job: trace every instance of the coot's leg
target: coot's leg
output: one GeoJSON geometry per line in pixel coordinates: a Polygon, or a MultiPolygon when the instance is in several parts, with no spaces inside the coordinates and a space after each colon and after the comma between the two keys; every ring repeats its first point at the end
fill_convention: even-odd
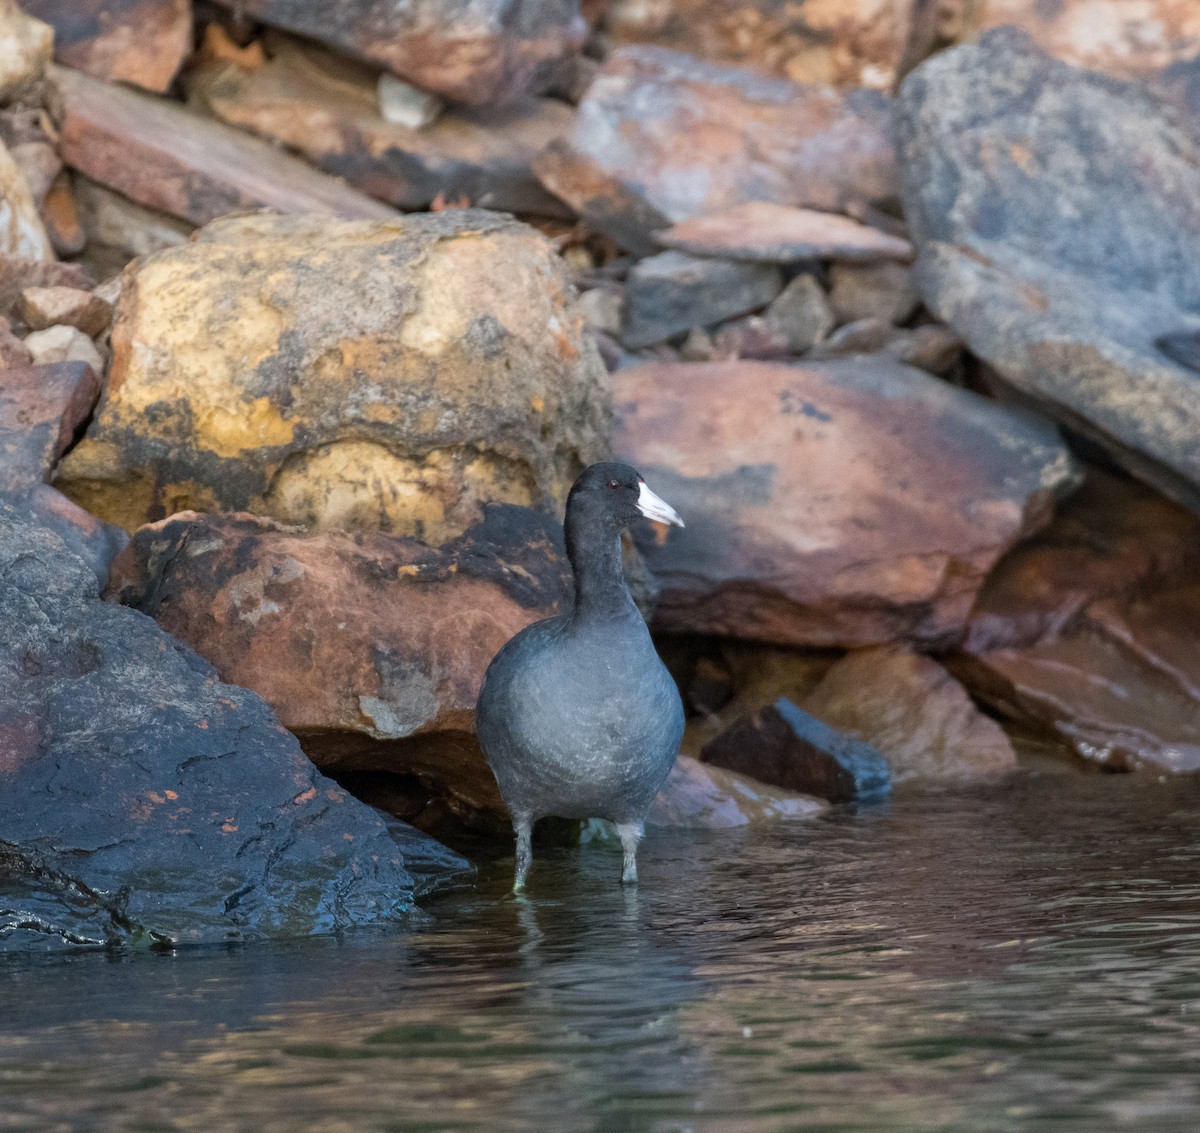
{"type": "Polygon", "coordinates": [[[513,891],[520,892],[524,888],[526,876],[532,863],[531,836],[532,821],[527,818],[517,818],[513,823],[516,836],[516,870],[513,891]]]}
{"type": "Polygon", "coordinates": [[[643,827],[641,822],[617,823],[617,829],[623,849],[623,868],[621,880],[623,884],[637,884],[636,854],[639,841],[643,833],[643,827]]]}

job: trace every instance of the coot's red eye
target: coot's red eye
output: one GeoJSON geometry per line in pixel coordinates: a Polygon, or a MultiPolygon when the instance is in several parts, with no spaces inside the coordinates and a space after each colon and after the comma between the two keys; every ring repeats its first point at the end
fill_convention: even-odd
{"type": "Polygon", "coordinates": [[[609,481],[607,486],[611,490],[619,490],[621,486],[620,481],[614,479],[609,481]]]}

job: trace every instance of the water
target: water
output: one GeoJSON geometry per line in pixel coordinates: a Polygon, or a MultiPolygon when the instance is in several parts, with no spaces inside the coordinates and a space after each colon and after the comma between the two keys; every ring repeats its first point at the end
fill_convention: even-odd
{"type": "Polygon", "coordinates": [[[555,850],[536,858],[527,899],[507,895],[512,859],[485,865],[477,889],[437,901],[409,931],[270,947],[183,950],[167,955],[0,958],[0,1130],[513,1130],[928,1131],[1185,1131],[1200,1129],[1200,784],[1115,777],[1031,776],[994,789],[898,799],[889,806],[740,835],[651,835],[642,852],[640,889],[621,891],[615,845],[555,850]]]}

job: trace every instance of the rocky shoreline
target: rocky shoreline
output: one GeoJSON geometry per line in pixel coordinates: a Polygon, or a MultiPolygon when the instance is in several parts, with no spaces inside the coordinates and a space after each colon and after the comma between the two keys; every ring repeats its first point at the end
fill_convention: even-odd
{"type": "Polygon", "coordinates": [[[1036,771],[1200,772],[1200,60],[1200,18],[1162,0],[1149,38],[1101,7],[1091,36],[1072,34],[1075,5],[993,0],[981,5],[803,6],[804,17],[758,1],[547,2],[517,18],[509,6],[424,0],[381,17],[369,6],[254,2],[1,0],[0,12],[0,947],[205,941],[333,931],[403,918],[417,896],[470,877],[470,863],[438,842],[503,830],[502,806],[473,734],[474,703],[488,659],[514,631],[571,600],[558,520],[572,478],[609,454],[631,462],[687,519],[686,530],[644,530],[627,548],[627,570],[691,714],[682,758],[649,821],[714,828],[820,813],[826,804],[1036,771]]]}

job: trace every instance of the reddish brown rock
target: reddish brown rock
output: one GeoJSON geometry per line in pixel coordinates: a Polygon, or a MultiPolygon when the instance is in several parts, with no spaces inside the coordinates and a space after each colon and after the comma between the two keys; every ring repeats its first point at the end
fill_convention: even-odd
{"type": "Polygon", "coordinates": [[[498,649],[526,623],[556,613],[571,587],[555,524],[525,509],[495,504],[476,527],[438,550],[415,540],[379,535],[306,534],[247,516],[183,514],[139,530],[114,567],[110,594],[150,615],[215,665],[222,678],[260,692],[321,767],[393,771],[419,775],[465,807],[502,813],[502,801],[473,734],[474,706],[486,667],[498,649]]]}
{"type": "Polygon", "coordinates": [[[943,644],[960,634],[981,583],[1001,554],[1047,521],[1054,496],[1076,485],[1074,464],[1052,429],[910,368],[880,358],[800,367],[747,362],[632,366],[615,374],[615,452],[637,466],[688,522],[664,541],[643,544],[651,569],[663,585],[655,623],[664,630],[723,634],[792,644],[848,646],[902,640],[943,644]]]}
{"type": "Polygon", "coordinates": [[[507,99],[537,85],[551,64],[581,45],[586,30],[576,0],[541,0],[535,5],[513,5],[503,0],[482,0],[469,4],[445,3],[441,0],[411,0],[405,4],[372,0],[348,0],[332,5],[322,0],[219,0],[242,15],[251,16],[267,24],[311,37],[340,51],[381,66],[420,87],[470,105],[486,105],[507,99]]]}
{"type": "Polygon", "coordinates": [[[905,59],[916,0],[882,4],[874,0],[810,0],[792,5],[772,0],[662,0],[652,4],[641,0],[617,0],[608,16],[608,26],[616,41],[652,43],[686,52],[706,60],[721,61],[754,68],[797,81],[891,89],[905,59]]]}
{"type": "Polygon", "coordinates": [[[1194,643],[1200,628],[1200,519],[1143,486],[1092,470],[1083,491],[1063,505],[1052,526],[1005,558],[983,589],[954,669],[977,695],[1020,721],[1052,730],[1084,758],[1123,769],[1200,770],[1200,668],[1194,643]]]}
{"type": "Polygon", "coordinates": [[[1013,24],[1028,33],[1038,46],[1065,62],[1122,78],[1148,78],[1174,63],[1190,60],[1200,55],[1200,6],[1189,0],[1067,0],[1049,4],[1032,0],[982,0],[968,3],[958,0],[958,34],[963,38],[974,37],[987,28],[1013,24]]]}
{"type": "Polygon", "coordinates": [[[888,234],[847,217],[826,212],[755,201],[717,212],[693,217],[657,234],[658,241],[664,246],[695,254],[777,263],[814,259],[826,259],[864,263],[882,260],[909,260],[913,254],[912,245],[906,240],[888,234]]]}
{"type": "Polygon", "coordinates": [[[74,192],[68,174],[64,172],[51,186],[42,203],[41,217],[55,252],[64,256],[75,256],[84,250],[87,240],[81,221],[74,192]]]}
{"type": "Polygon", "coordinates": [[[888,794],[891,786],[888,765],[881,753],[870,745],[833,729],[782,697],[737,722],[702,749],[701,760],[761,781],[837,802],[872,799],[888,794]]]}
{"type": "Polygon", "coordinates": [[[61,324],[77,328],[88,336],[95,337],[108,327],[112,314],[112,305],[93,292],[62,286],[25,288],[21,294],[21,310],[26,323],[35,331],[61,324]]]}
{"type": "Polygon", "coordinates": [[[309,45],[281,38],[271,40],[272,59],[253,65],[221,58],[189,76],[191,98],[224,121],[297,150],[326,172],[342,177],[366,193],[406,209],[426,209],[440,194],[447,200],[466,199],[471,205],[516,212],[555,216],[567,215],[567,209],[536,180],[530,166],[536,154],[569,130],[574,113],[558,100],[525,97],[505,106],[448,111],[427,127],[415,129],[384,120],[380,112],[375,73],[309,45]]]}
{"type": "Polygon", "coordinates": [[[905,649],[881,647],[853,652],[832,667],[816,690],[801,703],[808,712],[835,728],[866,741],[884,755],[891,769],[893,783],[967,780],[993,776],[1017,769],[1016,754],[1000,726],[977,708],[962,687],[939,663],[905,649]]]}
{"type": "Polygon", "coordinates": [[[192,47],[191,0],[21,0],[25,10],[54,27],[55,35],[55,61],[103,80],[127,82],[152,91],[166,91],[192,47]]]}
{"type": "Polygon", "coordinates": [[[92,368],[82,362],[63,362],[0,371],[0,467],[3,471],[3,490],[10,491],[48,480],[55,465],[92,412],[100,393],[99,381],[92,368]]]}
{"type": "Polygon", "coordinates": [[[13,333],[6,321],[0,324],[0,371],[16,368],[22,368],[30,364],[31,358],[29,351],[20,338],[13,333]]]}
{"type": "Polygon", "coordinates": [[[705,63],[685,55],[655,47],[626,47],[613,52],[580,104],[576,124],[561,160],[582,157],[582,169],[559,171],[558,180],[610,178],[674,222],[755,201],[859,214],[871,204],[892,202],[898,192],[894,147],[891,135],[891,99],[875,91],[855,91],[844,95],[822,86],[808,86],[705,63]]]}
{"type": "Polygon", "coordinates": [[[64,160],[75,169],[143,204],[199,225],[229,212],[269,207],[285,213],[315,213],[351,218],[388,218],[395,211],[256,138],[193,113],[176,104],[57,67],[53,72],[63,94],[65,111],[60,133],[64,160]]]}

